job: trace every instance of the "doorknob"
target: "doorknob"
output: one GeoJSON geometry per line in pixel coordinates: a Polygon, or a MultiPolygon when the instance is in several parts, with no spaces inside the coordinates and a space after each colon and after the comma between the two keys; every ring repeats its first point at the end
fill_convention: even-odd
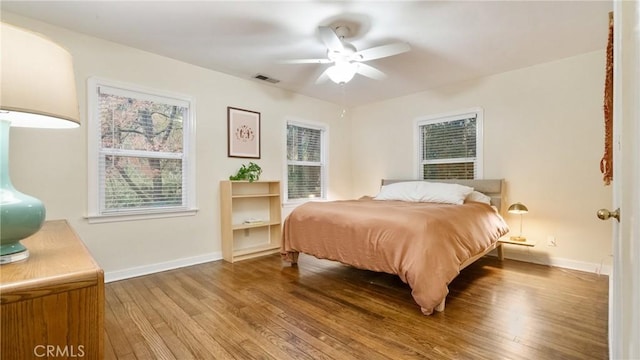
{"type": "Polygon", "coordinates": [[[599,219],[603,220],[607,220],[610,218],[615,218],[619,223],[620,219],[620,210],[619,208],[614,211],[613,212],[606,209],[601,209],[597,211],[597,215],[599,219]]]}

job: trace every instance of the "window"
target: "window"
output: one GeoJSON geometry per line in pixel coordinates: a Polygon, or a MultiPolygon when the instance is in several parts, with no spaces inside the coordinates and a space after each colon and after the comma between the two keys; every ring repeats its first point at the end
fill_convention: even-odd
{"type": "Polygon", "coordinates": [[[186,215],[195,211],[195,173],[192,150],[195,146],[192,132],[194,108],[192,99],[184,96],[178,96],[92,78],[89,82],[89,140],[89,219],[97,221],[128,220],[138,218],[186,215]]]}
{"type": "Polygon", "coordinates": [[[326,170],[325,153],[326,149],[325,140],[327,130],[325,127],[296,122],[287,122],[287,200],[301,200],[313,198],[326,198],[326,170]]]}
{"type": "Polygon", "coordinates": [[[419,178],[424,179],[467,179],[482,178],[482,110],[477,110],[461,112],[453,114],[439,115],[417,120],[418,156],[419,178]]]}

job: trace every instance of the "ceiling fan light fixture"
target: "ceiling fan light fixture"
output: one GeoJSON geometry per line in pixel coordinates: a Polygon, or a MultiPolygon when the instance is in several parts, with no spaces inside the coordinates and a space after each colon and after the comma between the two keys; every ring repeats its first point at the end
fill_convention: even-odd
{"type": "Polygon", "coordinates": [[[290,60],[285,63],[300,64],[335,64],[321,73],[314,83],[319,84],[324,82],[328,79],[339,85],[345,84],[350,81],[354,77],[356,73],[375,80],[382,80],[387,77],[383,72],[370,65],[364,63],[364,62],[400,54],[408,51],[411,49],[408,43],[401,42],[382,45],[358,51],[354,45],[343,40],[351,33],[349,27],[345,25],[339,25],[334,28],[326,26],[319,26],[318,31],[321,39],[327,49],[327,58],[323,59],[304,59],[290,60]]]}
{"type": "Polygon", "coordinates": [[[354,76],[357,71],[357,64],[350,62],[336,62],[336,64],[327,69],[327,75],[334,83],[339,84],[344,84],[350,81],[354,76]]]}

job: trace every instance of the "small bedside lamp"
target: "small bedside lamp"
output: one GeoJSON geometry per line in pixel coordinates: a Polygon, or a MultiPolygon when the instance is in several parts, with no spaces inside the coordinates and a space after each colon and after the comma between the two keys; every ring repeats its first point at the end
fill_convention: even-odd
{"type": "Polygon", "coordinates": [[[528,213],[528,208],[523,204],[519,202],[513,204],[508,208],[508,212],[512,214],[520,215],[520,229],[519,236],[514,236],[510,237],[511,240],[516,241],[526,241],[526,237],[522,237],[522,215],[528,213]]]}
{"type": "Polygon", "coordinates": [[[9,174],[9,134],[10,126],[41,128],[71,128],[79,126],[79,115],[74,74],[71,55],[64,49],[51,41],[36,34],[1,22],[0,36],[0,77],[1,81],[0,96],[0,265],[28,258],[29,252],[19,241],[32,235],[40,230],[45,218],[45,209],[41,201],[18,191],[13,187],[9,174]]]}

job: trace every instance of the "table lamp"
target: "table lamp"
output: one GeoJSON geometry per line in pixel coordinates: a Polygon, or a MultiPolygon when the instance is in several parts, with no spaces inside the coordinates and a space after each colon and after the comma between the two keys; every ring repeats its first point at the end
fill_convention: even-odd
{"type": "Polygon", "coordinates": [[[526,237],[522,236],[522,215],[528,213],[528,208],[523,204],[519,202],[513,204],[508,208],[508,212],[512,214],[520,215],[520,231],[518,236],[514,236],[510,237],[511,240],[516,241],[522,241],[522,242],[526,241],[526,237]]]}
{"type": "Polygon", "coordinates": [[[18,191],[13,187],[9,174],[9,132],[11,126],[39,128],[69,128],[78,127],[80,122],[72,60],[71,55],[64,49],[50,40],[29,31],[0,22],[0,85],[0,264],[27,259],[30,252],[19,242],[40,230],[45,218],[45,208],[41,201],[18,191]]]}

